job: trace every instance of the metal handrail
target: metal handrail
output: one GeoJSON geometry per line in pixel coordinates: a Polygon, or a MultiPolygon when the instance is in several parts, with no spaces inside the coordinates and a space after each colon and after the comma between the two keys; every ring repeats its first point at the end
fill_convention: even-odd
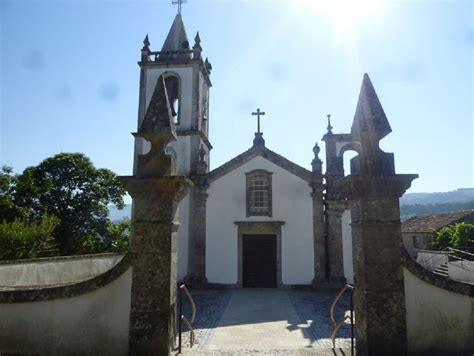
{"type": "Polygon", "coordinates": [[[190,331],[190,348],[192,348],[195,342],[195,337],[194,330],[192,325],[195,319],[196,315],[196,306],[192,297],[190,293],[185,284],[181,284],[179,288],[179,317],[178,321],[179,325],[179,334],[178,349],[178,353],[182,353],[182,321],[184,321],[188,327],[190,331]],[[182,310],[183,300],[183,290],[186,295],[191,305],[192,309],[192,314],[191,321],[187,319],[182,310]]]}
{"type": "Polygon", "coordinates": [[[474,257],[474,254],[472,253],[457,249],[451,247],[447,247],[448,250],[453,251],[457,253],[459,253],[470,256],[470,257],[474,257]]]}
{"type": "Polygon", "coordinates": [[[354,353],[354,323],[353,300],[353,294],[355,287],[350,284],[346,284],[343,288],[338,294],[334,300],[330,308],[330,316],[333,326],[333,330],[331,335],[331,339],[333,344],[333,350],[336,347],[335,342],[336,335],[339,329],[343,326],[345,322],[349,319],[351,324],[351,355],[355,354],[354,353]],[[342,296],[347,290],[350,290],[350,316],[344,315],[343,320],[338,323],[334,317],[334,309],[337,303],[342,296]]]}

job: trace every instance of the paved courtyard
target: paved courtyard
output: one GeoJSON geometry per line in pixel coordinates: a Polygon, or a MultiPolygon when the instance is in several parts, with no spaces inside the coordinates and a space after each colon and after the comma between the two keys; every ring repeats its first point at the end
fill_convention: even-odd
{"type": "MultiPolygon", "coordinates": [[[[183,352],[187,354],[200,355],[249,355],[253,354],[266,355],[329,355],[340,354],[350,355],[350,328],[347,324],[340,329],[336,343],[337,350],[333,351],[330,337],[332,329],[329,314],[329,308],[336,294],[327,292],[297,291],[288,291],[269,289],[240,289],[220,291],[214,290],[192,292],[197,308],[197,316],[194,323],[196,343],[193,348],[189,350],[189,330],[183,334],[183,352]]],[[[341,299],[336,309],[336,319],[342,319],[344,312],[350,308],[348,295],[341,299]]],[[[185,315],[191,315],[190,305],[184,304],[185,315]]]]}

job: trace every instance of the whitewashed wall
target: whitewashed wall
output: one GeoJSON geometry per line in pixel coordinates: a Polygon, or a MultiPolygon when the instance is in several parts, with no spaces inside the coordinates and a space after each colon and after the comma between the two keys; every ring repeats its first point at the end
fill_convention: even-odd
{"type": "Polygon", "coordinates": [[[457,261],[453,262],[448,262],[448,275],[451,279],[463,282],[474,284],[474,263],[469,261],[457,261]]]}
{"type": "Polygon", "coordinates": [[[44,259],[4,264],[0,264],[0,286],[8,286],[12,287],[25,286],[49,285],[75,282],[87,279],[101,274],[115,266],[125,255],[111,255],[109,256],[88,256],[66,257],[63,259],[44,259]]]}
{"type": "Polygon", "coordinates": [[[343,257],[344,276],[347,282],[352,284],[354,283],[353,268],[353,263],[352,232],[350,222],[351,224],[351,211],[348,209],[343,212],[341,220],[342,228],[343,257]]]}
{"type": "Polygon", "coordinates": [[[0,304],[0,353],[32,353],[46,355],[128,355],[128,343],[132,270],[131,268],[113,282],[97,290],[75,297],[40,302],[0,304]]]}
{"type": "MultiPolygon", "coordinates": [[[[177,74],[180,80],[180,99],[181,97],[180,106],[180,127],[187,130],[191,129],[192,100],[193,96],[193,71],[192,67],[186,67],[160,68],[146,68],[145,73],[146,103],[146,107],[148,107],[159,76],[166,72],[172,72],[177,74]]],[[[140,118],[141,121],[144,118],[140,118]]]]}
{"type": "Polygon", "coordinates": [[[445,290],[421,280],[404,267],[404,278],[407,324],[408,346],[410,352],[426,352],[430,350],[452,354],[465,354],[466,350],[474,350],[474,298],[445,290]]]}
{"type": "Polygon", "coordinates": [[[416,261],[425,268],[429,270],[433,270],[440,266],[440,265],[444,264],[448,262],[448,252],[438,251],[418,251],[416,261]]]}
{"type": "Polygon", "coordinates": [[[238,230],[235,221],[284,221],[282,228],[282,278],[283,284],[310,284],[314,276],[312,211],[311,190],[307,182],[259,156],[217,180],[212,182],[208,190],[207,212],[206,255],[206,275],[210,283],[233,284],[237,283],[238,277],[238,230]],[[246,218],[246,173],[256,169],[262,169],[272,172],[273,204],[273,217],[268,217],[255,216],[246,218]]]}

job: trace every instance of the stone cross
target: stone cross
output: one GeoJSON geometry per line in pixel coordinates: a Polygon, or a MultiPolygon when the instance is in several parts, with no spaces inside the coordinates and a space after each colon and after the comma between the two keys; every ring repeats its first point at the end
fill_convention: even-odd
{"type": "Polygon", "coordinates": [[[177,4],[178,6],[178,14],[180,14],[182,9],[182,5],[183,3],[187,3],[187,0],[172,0],[172,4],[175,5],[177,4]]]}
{"type": "Polygon", "coordinates": [[[258,124],[257,128],[258,128],[257,132],[260,133],[260,116],[264,116],[265,114],[266,113],[259,110],[261,109],[257,108],[257,111],[252,113],[253,116],[257,116],[258,120],[257,121],[257,126],[258,124]]]}

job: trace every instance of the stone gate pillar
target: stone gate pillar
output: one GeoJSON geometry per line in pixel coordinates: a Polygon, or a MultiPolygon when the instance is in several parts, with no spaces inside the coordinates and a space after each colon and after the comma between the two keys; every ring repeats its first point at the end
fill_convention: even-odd
{"type": "Polygon", "coordinates": [[[395,174],[393,154],[383,152],[379,147],[379,141],[392,131],[378,99],[369,77],[365,74],[351,131],[352,139],[360,144],[358,148],[359,155],[351,160],[351,175],[344,177],[335,183],[336,188],[350,200],[352,223],[353,252],[355,281],[355,292],[354,296],[356,325],[356,341],[357,355],[405,355],[407,351],[407,343],[404,286],[401,259],[401,239],[399,199],[410,186],[412,181],[418,175],[405,175],[395,174]]]}
{"type": "Polygon", "coordinates": [[[132,234],[130,248],[132,271],[132,287],[130,320],[129,351],[130,355],[169,355],[174,344],[175,330],[177,276],[177,232],[178,228],[177,209],[179,203],[184,197],[192,184],[187,178],[176,176],[176,163],[173,157],[165,154],[165,147],[170,141],[177,140],[163,77],[159,77],[158,81],[143,121],[138,131],[134,136],[146,139],[152,146],[148,154],[137,156],[135,175],[119,177],[133,199],[132,234]]]}

